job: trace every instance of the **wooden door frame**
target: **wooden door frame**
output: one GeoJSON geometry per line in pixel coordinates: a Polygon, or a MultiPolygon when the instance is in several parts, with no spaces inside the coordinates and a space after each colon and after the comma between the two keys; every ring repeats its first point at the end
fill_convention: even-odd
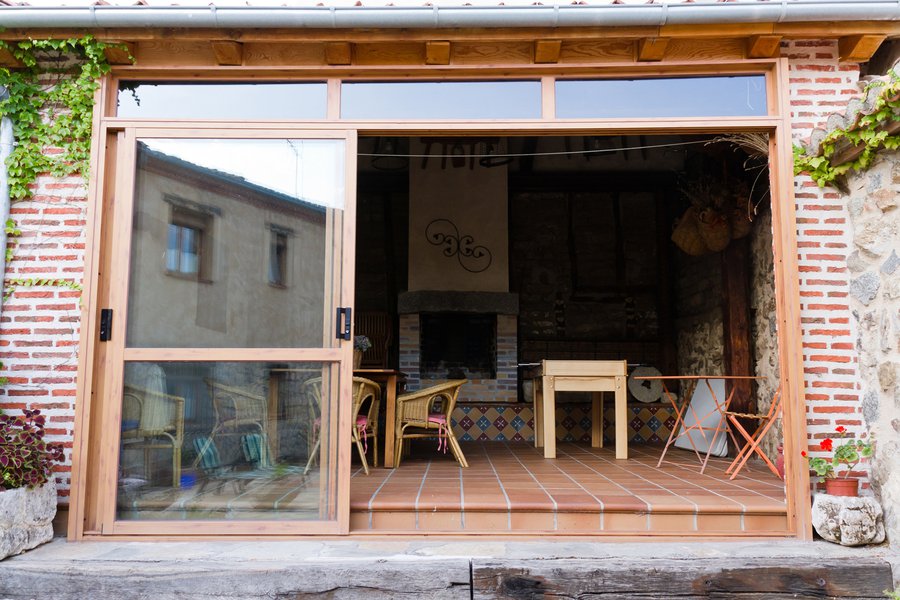
{"type": "MultiPolygon", "coordinates": [[[[781,384],[785,399],[784,413],[786,489],[789,529],[787,536],[807,540],[812,538],[809,496],[809,472],[799,453],[807,441],[803,379],[803,363],[795,211],[793,186],[791,128],[787,58],[759,60],[640,64],[569,68],[559,65],[523,68],[380,68],[361,73],[359,69],[303,71],[208,70],[200,73],[201,78],[221,80],[307,80],[326,81],[329,92],[325,120],[297,123],[287,122],[245,123],[243,129],[301,126],[306,131],[343,129],[355,131],[357,135],[474,135],[489,132],[496,135],[573,135],[686,133],[702,134],[750,131],[770,134],[770,176],[776,304],[781,384]],[[768,113],[765,117],[555,120],[553,82],[557,76],[682,76],[753,73],[766,74],[768,113]],[[406,79],[431,79],[447,77],[465,79],[541,78],[543,117],[537,120],[509,121],[434,121],[404,122],[339,120],[341,79],[390,79],[402,76],[406,79]]],[[[91,457],[88,441],[91,436],[92,363],[102,357],[93,339],[98,317],[97,294],[101,284],[98,274],[100,247],[104,242],[102,226],[102,198],[105,184],[101,149],[94,147],[92,157],[95,176],[89,181],[86,277],[82,315],[82,333],[80,347],[72,487],[72,499],[69,532],[71,540],[92,537],[100,532],[84,527],[87,472],[91,457]]],[[[146,126],[147,120],[118,118],[113,115],[119,79],[173,79],[157,68],[144,70],[128,66],[103,80],[95,108],[94,139],[99,140],[113,129],[146,126]]],[[[347,468],[339,476],[349,484],[349,445],[338,450],[347,468]]],[[[355,269],[352,247],[343,262],[344,269],[355,269]]],[[[349,497],[339,499],[339,510],[349,518],[349,497]]],[[[208,126],[229,125],[223,122],[203,124],[208,126]]]]}

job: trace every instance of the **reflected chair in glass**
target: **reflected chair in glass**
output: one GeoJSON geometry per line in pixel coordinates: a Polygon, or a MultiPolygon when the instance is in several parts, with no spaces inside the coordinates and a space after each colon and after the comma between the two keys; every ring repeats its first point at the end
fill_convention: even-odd
{"type": "MultiPolygon", "coordinates": [[[[232,435],[254,433],[258,433],[263,441],[262,449],[264,456],[261,457],[260,465],[267,468],[271,463],[271,450],[266,429],[268,417],[267,403],[268,399],[261,395],[255,394],[241,388],[225,385],[210,379],[205,379],[212,397],[212,401],[215,417],[215,422],[208,438],[210,444],[219,435],[232,435]]],[[[202,458],[202,453],[198,451],[197,464],[202,458]]]]}
{"type": "Polygon", "coordinates": [[[144,450],[144,463],[145,477],[150,480],[151,450],[172,450],[172,473],[173,487],[180,487],[182,451],[184,436],[184,398],[132,385],[125,384],[123,396],[123,415],[121,441],[124,448],[144,450]]]}
{"type": "MultiPolygon", "coordinates": [[[[746,413],[731,411],[725,411],[724,413],[731,425],[731,430],[739,432],[746,442],[732,462],[726,470],[726,474],[730,474],[730,479],[734,479],[745,465],[754,452],[759,455],[768,467],[777,477],[782,478],[776,467],[760,447],[760,443],[766,434],[780,418],[783,406],[780,386],[775,393],[768,409],[765,413],[746,413]],[[740,420],[748,420],[757,422],[756,428],[752,434],[748,432],[740,420]]],[[[738,442],[732,432],[732,436],[737,446],[738,442]]]]}
{"type": "MultiPolygon", "coordinates": [[[[380,407],[381,393],[380,387],[377,383],[364,378],[354,377],[352,389],[352,410],[351,414],[353,426],[351,434],[351,441],[357,448],[365,473],[369,475],[369,469],[366,457],[368,440],[372,438],[373,448],[373,466],[378,467],[378,419],[380,407]],[[365,415],[361,413],[365,406],[365,415]]],[[[308,381],[305,385],[305,392],[312,401],[310,405],[315,411],[311,417],[312,424],[310,441],[312,445],[310,450],[305,472],[309,470],[316,459],[321,446],[321,408],[321,394],[322,378],[315,378],[308,381]]]]}
{"type": "Polygon", "coordinates": [[[449,446],[459,464],[463,467],[469,466],[452,432],[451,423],[451,416],[461,388],[468,381],[464,379],[450,381],[398,396],[397,401],[395,436],[395,466],[399,467],[405,444],[411,439],[437,437],[439,449],[443,446],[444,450],[449,446]]]}

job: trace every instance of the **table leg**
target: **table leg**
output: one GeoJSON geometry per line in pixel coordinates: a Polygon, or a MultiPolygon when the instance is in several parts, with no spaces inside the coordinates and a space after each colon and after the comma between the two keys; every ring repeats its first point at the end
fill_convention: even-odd
{"type": "Polygon", "coordinates": [[[394,468],[395,429],[396,409],[396,400],[397,382],[398,378],[395,374],[387,377],[385,398],[386,404],[385,438],[384,447],[384,468],[394,468]]]}
{"type": "Polygon", "coordinates": [[[592,442],[591,444],[593,448],[603,448],[603,392],[592,392],[592,403],[591,407],[592,423],[592,442]]]}
{"type": "Polygon", "coordinates": [[[269,460],[274,463],[277,459],[279,450],[278,429],[278,411],[279,389],[279,378],[277,374],[272,374],[269,379],[269,387],[267,407],[267,413],[266,434],[268,447],[270,454],[269,460]]]}
{"type": "Polygon", "coordinates": [[[615,426],[616,432],[616,459],[620,460],[624,460],[628,458],[628,428],[627,405],[626,377],[622,376],[615,376],[615,404],[616,422],[615,426]]]}
{"type": "Polygon", "coordinates": [[[545,458],[556,458],[556,435],[555,412],[555,384],[553,376],[542,376],[542,394],[543,430],[544,454],[545,458]]]}
{"type": "Polygon", "coordinates": [[[535,447],[543,447],[543,414],[542,407],[543,405],[542,378],[533,378],[533,412],[534,434],[535,447]]]}

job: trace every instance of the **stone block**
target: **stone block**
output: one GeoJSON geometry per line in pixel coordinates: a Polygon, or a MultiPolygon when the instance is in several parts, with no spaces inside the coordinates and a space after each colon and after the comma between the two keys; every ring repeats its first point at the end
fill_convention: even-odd
{"type": "Polygon", "coordinates": [[[814,498],[812,510],[812,524],[817,533],[826,540],[846,546],[856,546],[882,543],[885,538],[882,507],[873,497],[845,497],[817,494],[814,498]]]}
{"type": "Polygon", "coordinates": [[[52,522],[56,513],[57,499],[55,482],[51,479],[42,487],[33,489],[21,488],[0,492],[0,560],[13,555],[19,554],[51,540],[53,536],[52,522]]]}
{"type": "Polygon", "coordinates": [[[880,286],[880,278],[872,272],[868,272],[851,281],[850,286],[850,294],[855,298],[865,305],[868,305],[875,297],[880,286]]]}

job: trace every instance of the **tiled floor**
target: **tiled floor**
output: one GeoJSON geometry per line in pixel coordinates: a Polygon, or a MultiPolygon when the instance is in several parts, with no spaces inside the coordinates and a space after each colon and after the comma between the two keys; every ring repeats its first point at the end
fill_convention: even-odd
{"type": "Polygon", "coordinates": [[[351,531],[482,532],[536,532],[613,534],[770,535],[787,531],[786,508],[783,482],[760,464],[753,464],[732,481],[723,473],[730,461],[712,457],[704,475],[693,453],[672,449],[660,469],[655,466],[663,446],[632,444],[628,461],[616,461],[612,448],[596,449],[584,444],[559,443],[556,459],[544,459],[540,451],[528,442],[463,442],[462,447],[471,467],[462,470],[449,455],[439,454],[431,445],[417,446],[398,469],[373,469],[369,477],[356,468],[351,482],[351,531]]]}

